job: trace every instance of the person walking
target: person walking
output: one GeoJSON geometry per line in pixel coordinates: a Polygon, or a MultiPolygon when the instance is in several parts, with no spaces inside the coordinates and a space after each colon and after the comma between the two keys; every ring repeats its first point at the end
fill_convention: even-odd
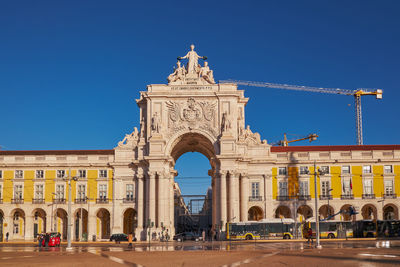
{"type": "Polygon", "coordinates": [[[205,242],[205,240],[206,234],[204,229],[203,228],[202,235],[202,241],[205,242]]]}
{"type": "Polygon", "coordinates": [[[310,243],[310,239],[312,244],[313,242],[312,235],[313,231],[312,233],[312,229],[313,228],[309,227],[307,232],[308,234],[308,241],[306,242],[310,243]]]}
{"type": "Polygon", "coordinates": [[[48,233],[46,233],[44,238],[45,240],[45,247],[48,247],[49,245],[50,238],[50,234],[48,233]]]}
{"type": "Polygon", "coordinates": [[[132,248],[132,244],[133,236],[132,231],[128,236],[128,241],[129,245],[128,243],[128,248],[132,248]]]}
{"type": "Polygon", "coordinates": [[[7,232],[6,235],[6,242],[8,242],[9,234],[9,232],[7,232]]]}
{"type": "Polygon", "coordinates": [[[37,236],[39,251],[42,247],[42,240],[43,242],[42,234],[38,234],[38,236],[37,236]]]}

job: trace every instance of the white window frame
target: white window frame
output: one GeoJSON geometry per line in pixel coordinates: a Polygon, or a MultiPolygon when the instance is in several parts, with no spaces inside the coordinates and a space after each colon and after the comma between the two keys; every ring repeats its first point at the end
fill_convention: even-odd
{"type": "Polygon", "coordinates": [[[384,165],[384,174],[393,174],[393,165],[384,165]],[[390,170],[388,172],[386,171],[386,167],[390,167],[390,170]]]}
{"type": "Polygon", "coordinates": [[[323,173],[324,174],[330,174],[330,166],[328,166],[324,165],[326,166],[321,166],[320,169],[323,173]]]}
{"type": "Polygon", "coordinates": [[[14,193],[13,191],[13,197],[14,199],[18,199],[20,200],[24,199],[24,188],[23,184],[14,184],[13,189],[14,193]],[[20,197],[17,197],[17,191],[18,193],[20,192],[20,197]],[[21,190],[16,191],[18,190],[17,189],[17,188],[21,190]]]}
{"type": "Polygon", "coordinates": [[[56,170],[56,178],[57,178],[61,179],[65,177],[65,175],[66,171],[62,169],[58,169],[60,170],[56,170]]]}
{"type": "Polygon", "coordinates": [[[371,174],[372,172],[372,166],[370,165],[364,165],[363,168],[362,173],[365,174],[371,174]]]}
{"type": "Polygon", "coordinates": [[[348,196],[352,195],[352,189],[350,185],[351,184],[351,180],[350,178],[348,179],[343,179],[342,182],[342,195],[344,195],[348,196]]]}
{"type": "Polygon", "coordinates": [[[84,178],[82,179],[87,178],[87,173],[86,169],[79,169],[78,172],[78,177],[80,178],[84,178]]]}
{"type": "Polygon", "coordinates": [[[345,165],[341,167],[341,173],[344,174],[351,174],[351,166],[349,165],[345,165]],[[344,168],[348,168],[348,172],[344,172],[344,168]]]}
{"type": "Polygon", "coordinates": [[[108,185],[104,183],[102,183],[98,185],[98,193],[99,199],[107,199],[108,193],[108,185]],[[105,190],[103,189],[105,186],[105,190]],[[102,193],[106,192],[105,193],[105,194],[102,193]]]}
{"type": "Polygon", "coordinates": [[[305,175],[309,174],[309,167],[307,166],[300,166],[299,170],[299,174],[301,175],[305,175]]]}
{"type": "Polygon", "coordinates": [[[370,195],[374,194],[373,187],[374,186],[373,183],[373,179],[364,179],[363,182],[363,191],[365,195],[370,195]],[[366,192],[368,191],[365,189],[369,188],[371,189],[370,192],[366,192]],[[368,181],[369,184],[370,182],[370,186],[367,187],[366,185],[368,181]]]}
{"type": "Polygon", "coordinates": [[[14,174],[14,178],[17,179],[24,179],[24,170],[15,170],[14,174]]]}
{"type": "Polygon", "coordinates": [[[83,200],[85,200],[87,195],[87,185],[84,183],[78,183],[76,187],[77,192],[76,193],[76,199],[83,200]],[[83,186],[84,188],[84,189],[82,192],[81,189],[83,186]],[[82,194],[83,191],[83,196],[82,194]]]}
{"type": "Polygon", "coordinates": [[[394,193],[394,183],[393,179],[384,179],[384,194],[387,195],[393,195],[394,193]],[[387,187],[388,188],[386,185],[388,181],[389,182],[391,183],[390,189],[391,188],[390,192],[387,191],[387,187]]]}
{"type": "Polygon", "coordinates": [[[251,196],[254,198],[260,197],[260,183],[258,182],[252,182],[251,185],[251,196]]]}
{"type": "Polygon", "coordinates": [[[107,169],[100,169],[99,172],[99,178],[108,178],[108,173],[107,169]],[[103,175],[104,174],[106,175],[103,175]]]}
{"type": "Polygon", "coordinates": [[[3,193],[2,190],[3,186],[4,185],[0,184],[0,200],[2,200],[3,193]]]}
{"type": "Polygon", "coordinates": [[[66,199],[65,198],[65,184],[56,184],[56,192],[55,199],[60,200],[66,199]],[[59,188],[61,188],[62,186],[62,190],[59,190],[59,188]],[[61,193],[63,194],[60,194],[61,193]]]}
{"type": "Polygon", "coordinates": [[[283,197],[288,196],[288,181],[279,181],[278,184],[278,193],[279,195],[277,196],[281,196],[283,197]],[[281,185],[286,185],[284,186],[281,185]]]}
{"type": "Polygon", "coordinates": [[[287,167],[278,167],[278,175],[285,176],[287,175],[287,170],[288,172],[287,167]],[[281,171],[281,170],[284,170],[282,174],[281,171]]]}
{"type": "Polygon", "coordinates": [[[330,180],[321,180],[321,196],[327,197],[330,196],[330,191],[329,191],[331,188],[331,184],[330,180]],[[328,185],[328,187],[325,186],[328,185]]]}
{"type": "Polygon", "coordinates": [[[40,183],[36,183],[34,186],[34,198],[37,199],[44,199],[44,192],[45,192],[44,188],[44,184],[40,183]],[[41,187],[41,196],[38,196],[38,187],[41,187]]]}
{"type": "Polygon", "coordinates": [[[38,179],[43,179],[44,177],[44,170],[36,170],[35,173],[35,178],[38,179]]]}
{"type": "Polygon", "coordinates": [[[305,181],[299,181],[299,196],[309,196],[309,181],[303,180],[305,181]],[[307,186],[304,186],[305,185],[307,186]]]}
{"type": "Polygon", "coordinates": [[[134,191],[135,187],[133,183],[128,183],[130,184],[126,184],[125,187],[125,193],[126,199],[134,199],[135,192],[134,191]],[[133,188],[130,190],[127,188],[129,187],[131,186],[133,188]],[[128,195],[128,192],[132,192],[131,196],[129,193],[128,195]]]}

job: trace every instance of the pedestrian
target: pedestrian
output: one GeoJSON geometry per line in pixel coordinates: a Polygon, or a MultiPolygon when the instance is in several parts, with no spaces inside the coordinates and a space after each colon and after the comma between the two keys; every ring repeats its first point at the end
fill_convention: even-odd
{"type": "Polygon", "coordinates": [[[45,240],[45,247],[48,247],[50,239],[50,234],[48,233],[46,233],[44,238],[45,240]]]}
{"type": "Polygon", "coordinates": [[[7,232],[6,235],[6,242],[8,242],[9,234],[9,232],[7,232]]]}
{"type": "Polygon", "coordinates": [[[204,229],[203,228],[202,235],[202,241],[205,242],[205,240],[206,234],[204,229]]]}
{"type": "Polygon", "coordinates": [[[312,229],[310,226],[308,229],[308,233],[307,231],[308,235],[308,243],[310,243],[310,239],[312,244],[313,242],[312,235],[313,231],[312,233],[312,229]]]}
{"type": "Polygon", "coordinates": [[[133,236],[132,231],[128,236],[128,241],[129,245],[128,243],[128,248],[132,248],[132,244],[133,236]]]}
{"type": "Polygon", "coordinates": [[[42,234],[38,234],[37,238],[38,242],[39,249],[41,249],[43,240],[42,238],[42,234]]]}

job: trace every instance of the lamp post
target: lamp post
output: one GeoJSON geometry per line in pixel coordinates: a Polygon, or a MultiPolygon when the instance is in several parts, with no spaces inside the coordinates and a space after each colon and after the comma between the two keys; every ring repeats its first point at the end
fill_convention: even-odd
{"type": "Polygon", "coordinates": [[[330,193],[333,189],[332,188],[328,190],[328,197],[327,195],[328,199],[328,207],[327,216],[328,214],[327,218],[329,219],[330,215],[330,207],[329,203],[330,197],[330,193]]]}
{"type": "Polygon", "coordinates": [[[323,248],[322,247],[320,244],[320,237],[319,239],[320,233],[319,226],[318,207],[318,203],[317,184],[317,173],[321,174],[322,175],[324,173],[319,170],[317,172],[316,165],[316,161],[314,161],[314,184],[315,202],[315,214],[316,232],[316,247],[319,249],[323,248]]]}
{"type": "Polygon", "coordinates": [[[72,210],[71,203],[71,197],[72,199],[71,192],[71,179],[75,181],[79,180],[77,176],[72,177],[71,174],[71,169],[69,169],[69,171],[68,176],[64,178],[68,183],[68,208],[67,227],[67,246],[66,250],[72,250],[71,241],[71,215],[72,213],[71,208],[72,210]]]}

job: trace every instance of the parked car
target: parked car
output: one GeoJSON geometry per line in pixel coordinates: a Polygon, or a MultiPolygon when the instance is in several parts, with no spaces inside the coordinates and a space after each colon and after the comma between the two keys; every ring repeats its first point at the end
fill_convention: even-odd
{"type": "MultiPolygon", "coordinates": [[[[52,233],[47,233],[51,236],[50,237],[48,245],[50,247],[60,247],[61,241],[61,237],[60,233],[56,232],[50,232],[52,233]]],[[[43,238],[42,241],[42,245],[44,248],[45,244],[45,238],[43,238]]]]}
{"type": "Polygon", "coordinates": [[[110,238],[110,241],[115,241],[115,243],[120,243],[122,241],[128,241],[128,235],[123,233],[118,233],[120,234],[112,234],[110,238]]]}
{"type": "Polygon", "coordinates": [[[175,240],[179,242],[186,241],[184,240],[189,240],[198,241],[202,239],[200,236],[195,233],[191,232],[185,232],[177,234],[173,237],[173,240],[175,240]]]}

